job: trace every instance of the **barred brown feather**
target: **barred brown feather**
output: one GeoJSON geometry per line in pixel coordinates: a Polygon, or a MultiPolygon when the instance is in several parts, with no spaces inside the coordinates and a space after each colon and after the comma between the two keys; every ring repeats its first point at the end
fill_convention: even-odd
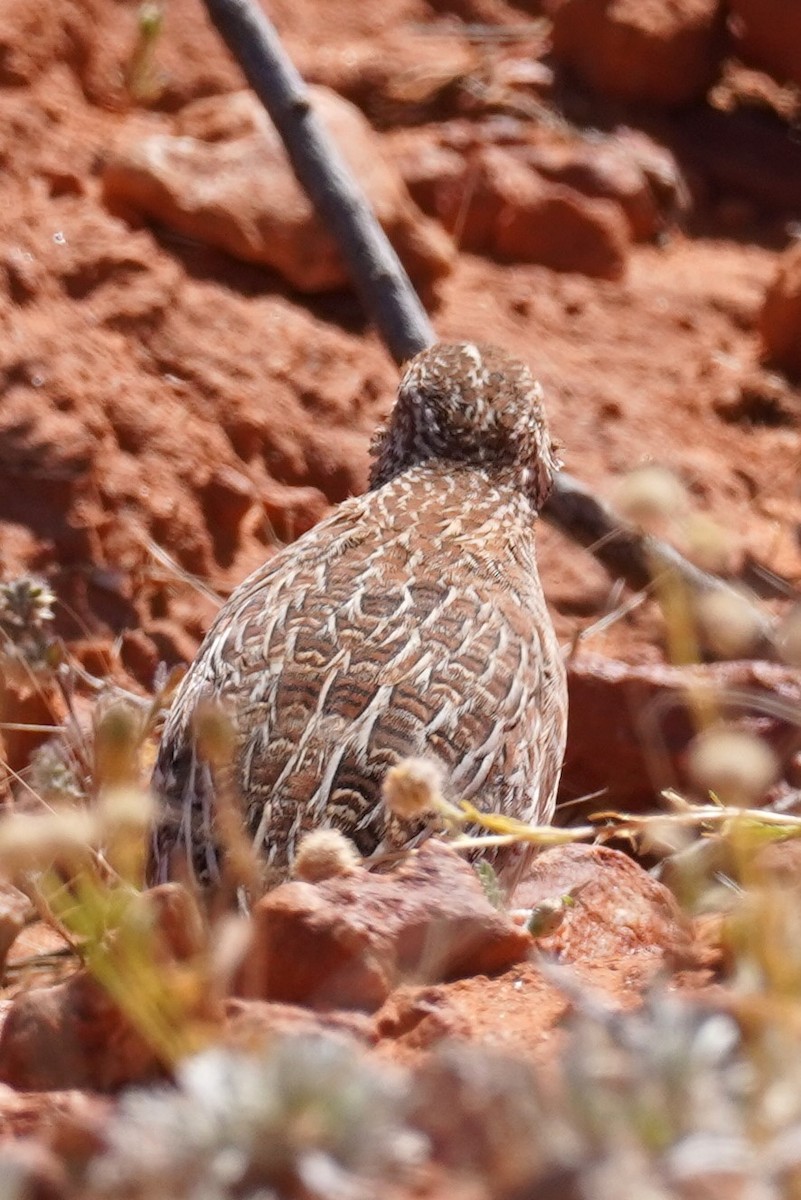
{"type": "Polygon", "coordinates": [[[539,582],[534,549],[534,520],[558,468],[543,412],[540,389],[527,368],[493,347],[438,344],[420,354],[406,368],[389,423],[374,444],[375,459],[369,493],[341,504],[330,516],[247,578],[219,612],[175,698],[161,742],[153,786],[166,807],[154,839],[153,878],[169,878],[179,859],[204,886],[220,879],[220,849],[215,835],[213,778],[193,743],[193,716],[199,703],[218,698],[230,707],[236,731],[234,779],[244,806],[247,828],[273,882],[286,876],[302,833],[321,826],[338,827],[368,856],[410,836],[388,820],[379,794],[386,769],[408,756],[434,757],[443,766],[449,794],[525,820],[550,821],[564,752],[567,701],[564,669],[539,582]]]}

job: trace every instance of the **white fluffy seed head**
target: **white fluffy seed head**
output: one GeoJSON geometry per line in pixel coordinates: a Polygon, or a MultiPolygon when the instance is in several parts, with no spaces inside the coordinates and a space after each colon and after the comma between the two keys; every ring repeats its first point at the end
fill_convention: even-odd
{"type": "Polygon", "coordinates": [[[78,808],[56,812],[12,814],[0,821],[0,877],[11,879],[29,871],[47,870],[55,865],[63,867],[74,867],[86,861],[99,840],[98,824],[95,815],[88,810],[78,808]]]}
{"type": "Polygon", "coordinates": [[[684,485],[673,472],[661,466],[646,464],[631,471],[619,481],[616,491],[616,502],[621,514],[631,521],[647,529],[657,526],[666,521],[684,517],[689,509],[689,497],[684,485]]]}
{"type": "Polygon", "coordinates": [[[714,794],[723,804],[749,806],[759,801],[778,776],[779,766],[775,755],[765,741],[747,733],[733,728],[720,727],[707,730],[697,736],[691,745],[688,760],[688,768],[691,779],[700,790],[714,794]]]}
{"type": "Polygon", "coordinates": [[[724,529],[706,513],[690,513],[682,523],[682,543],[687,555],[699,568],[714,573],[725,574],[731,571],[736,561],[737,553],[736,543],[731,531],[724,529]]]}
{"type": "Polygon", "coordinates": [[[293,866],[293,875],[298,879],[311,883],[320,882],[326,879],[349,874],[359,865],[360,858],[354,844],[338,830],[330,828],[312,830],[304,836],[299,843],[293,866]]]}
{"type": "Polygon", "coordinates": [[[102,789],[99,794],[95,810],[99,827],[104,834],[128,831],[146,831],[151,827],[156,815],[156,806],[153,794],[144,789],[130,786],[116,786],[102,789]]]}
{"type": "Polygon", "coordinates": [[[696,610],[700,633],[705,646],[719,658],[732,659],[747,656],[759,644],[761,633],[757,612],[747,598],[733,590],[722,592],[709,592],[698,597],[696,610]]]}
{"type": "Polygon", "coordinates": [[[416,757],[409,757],[390,769],[385,776],[382,788],[382,796],[385,804],[392,814],[403,821],[412,821],[435,812],[443,803],[442,789],[443,773],[439,764],[428,759],[416,757]]]}

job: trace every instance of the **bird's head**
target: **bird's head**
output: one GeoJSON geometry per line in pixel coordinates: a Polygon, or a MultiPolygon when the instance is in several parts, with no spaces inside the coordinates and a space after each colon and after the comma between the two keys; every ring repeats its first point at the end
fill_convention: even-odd
{"type": "Polygon", "coordinates": [[[512,477],[538,510],[550,493],[559,463],[548,429],[542,401],[542,389],[525,365],[496,347],[466,343],[438,343],[420,352],[407,364],[399,385],[397,400],[387,423],[374,440],[370,488],[377,489],[408,469],[433,460],[497,469],[512,477]]]}

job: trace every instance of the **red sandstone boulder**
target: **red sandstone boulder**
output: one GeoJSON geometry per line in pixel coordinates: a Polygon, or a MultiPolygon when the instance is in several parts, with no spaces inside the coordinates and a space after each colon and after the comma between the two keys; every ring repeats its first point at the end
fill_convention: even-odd
{"type": "MultiPolygon", "coordinates": [[[[17,996],[11,1004],[0,1031],[0,1080],[16,1088],[29,1091],[83,1088],[105,1092],[162,1075],[165,1067],[151,1043],[123,1012],[105,988],[85,969],[53,987],[34,988],[17,996]]],[[[159,939],[153,949],[164,956],[164,962],[190,960],[201,952],[204,942],[199,916],[188,894],[176,884],[168,884],[147,893],[155,907],[159,939]]],[[[192,1016],[212,1017],[215,1013],[215,998],[199,995],[192,1016]]]]}
{"type": "Polygon", "coordinates": [[[553,20],[553,48],[556,58],[575,71],[582,81],[603,95],[622,101],[677,107],[701,99],[717,73],[725,14],[720,0],[547,0],[546,8],[553,20]]]}
{"type": "Polygon", "coordinates": [[[449,223],[461,219],[460,240],[466,248],[505,260],[536,263],[558,271],[579,273],[605,279],[618,279],[624,274],[630,242],[628,224],[620,206],[611,200],[590,198],[564,185],[547,180],[510,149],[490,146],[480,151],[476,158],[466,163],[463,175],[444,186],[441,199],[449,223]],[[465,196],[470,197],[465,209],[465,196]]]}
{"type": "MultiPolygon", "coordinates": [[[[144,214],[189,237],[226,251],[235,257],[274,269],[299,291],[314,293],[340,288],[348,283],[348,274],[334,241],[314,212],[312,205],[293,173],[280,137],[258,101],[249,91],[207,98],[187,106],[171,128],[136,117],[124,126],[102,174],[105,201],[116,210],[144,214]]],[[[379,144],[364,116],[351,104],[326,88],[312,88],[315,106],[355,175],[413,279],[424,288],[451,270],[454,251],[447,234],[418,210],[393,165],[382,157],[379,144]]]]}
{"type": "Polygon", "coordinates": [[[801,700],[801,678],[794,668],[760,661],[737,661],[679,667],[662,664],[632,665],[587,652],[576,655],[568,666],[570,716],[562,795],[569,799],[602,792],[586,804],[588,809],[654,810],[661,788],[686,785],[685,758],[687,747],[698,729],[687,699],[690,688],[703,689],[725,706],[729,719],[752,731],[757,718],[759,735],[765,738],[784,762],[788,756],[789,723],[772,709],[762,710],[759,697],[782,698],[791,712],[801,700]]]}
{"type": "Polygon", "coordinates": [[[694,963],[696,954],[689,925],[672,893],[625,854],[605,847],[575,844],[556,847],[541,854],[533,861],[530,871],[515,893],[514,903],[528,909],[567,896],[571,900],[564,905],[561,921],[551,934],[540,939],[538,944],[564,961],[583,963],[646,954],[665,958],[673,964],[694,963]]]}
{"type": "Polygon", "coordinates": [[[660,146],[638,131],[630,130],[609,138],[579,139],[532,147],[525,152],[525,161],[546,179],[573,189],[589,198],[613,201],[623,210],[633,241],[649,241],[671,227],[689,204],[689,192],[678,165],[669,150],[660,146]]]}
{"type": "Polygon", "coordinates": [[[306,1007],[235,997],[225,1003],[225,1025],[220,1038],[228,1048],[257,1052],[274,1039],[291,1036],[315,1037],[333,1035],[367,1044],[374,1040],[372,1016],[355,1011],[314,1011],[306,1007]]]}
{"type": "Polygon", "coordinates": [[[253,911],[253,940],[234,990],[244,996],[331,1008],[378,1009],[394,986],[404,980],[425,983],[502,970],[526,958],[532,947],[531,936],[489,902],[472,867],[443,843],[429,842],[385,876],[360,870],[316,884],[287,882],[262,898],[253,911]]]}

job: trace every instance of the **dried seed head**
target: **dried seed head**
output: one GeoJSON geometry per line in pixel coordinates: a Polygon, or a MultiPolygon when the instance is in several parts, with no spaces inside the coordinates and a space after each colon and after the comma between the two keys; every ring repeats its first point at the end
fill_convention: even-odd
{"type": "Polygon", "coordinates": [[[36,578],[27,576],[0,584],[0,621],[12,631],[24,632],[29,629],[54,620],[53,608],[55,597],[45,582],[36,578]]]}
{"type": "Polygon", "coordinates": [[[703,644],[718,657],[732,659],[749,655],[759,642],[761,633],[757,612],[747,598],[733,590],[725,592],[709,592],[698,597],[696,612],[703,644]]]}
{"type": "Polygon", "coordinates": [[[616,501],[621,514],[631,521],[646,528],[658,526],[665,521],[683,517],[689,511],[689,497],[683,483],[668,469],[654,465],[645,465],[632,470],[619,482],[616,492],[616,501]]]}
{"type": "Polygon", "coordinates": [[[198,752],[202,758],[216,766],[223,766],[231,763],[236,751],[236,734],[234,724],[230,714],[222,704],[210,698],[204,698],[197,704],[193,718],[193,726],[198,752]]]}
{"type": "Polygon", "coordinates": [[[566,908],[563,897],[542,900],[530,912],[526,927],[529,933],[536,938],[542,938],[550,936],[559,928],[565,918],[566,908]]]}
{"type": "Polygon", "coordinates": [[[162,30],[164,14],[160,4],[151,2],[142,3],[138,16],[138,23],[140,35],[148,40],[156,38],[162,30]]]}
{"type": "Polygon", "coordinates": [[[354,844],[339,831],[334,828],[312,830],[302,838],[298,846],[293,867],[293,874],[296,878],[312,883],[351,873],[359,864],[360,858],[354,844]]]}
{"type": "Polygon", "coordinates": [[[759,801],[778,776],[779,765],[775,755],[766,742],[747,733],[731,728],[720,727],[708,730],[697,736],[690,747],[688,767],[691,778],[697,787],[703,791],[713,793],[725,804],[747,806],[759,801]]]}
{"type": "Polygon", "coordinates": [[[30,666],[41,667],[52,665],[52,652],[54,645],[52,631],[54,595],[44,582],[34,577],[26,576],[0,584],[0,631],[3,643],[2,649],[7,656],[20,658],[30,666]]]}
{"type": "Polygon", "coordinates": [[[134,787],[117,786],[102,789],[98,797],[96,812],[99,825],[104,833],[140,832],[150,828],[156,814],[156,808],[153,796],[149,791],[134,787]]]}
{"type": "Polygon", "coordinates": [[[639,841],[640,850],[645,855],[655,855],[662,859],[681,853],[694,839],[694,833],[679,825],[667,815],[662,819],[649,819],[643,826],[639,841]]]}
{"type": "Polygon", "coordinates": [[[86,810],[77,809],[68,811],[37,814],[12,814],[0,821],[0,874],[9,879],[31,871],[46,870],[54,866],[69,867],[85,862],[92,848],[98,841],[98,828],[94,815],[86,810]]]}
{"type": "Polygon", "coordinates": [[[102,710],[98,709],[94,733],[95,779],[98,784],[113,786],[129,784],[136,779],[138,772],[138,754],[142,731],[142,715],[130,704],[124,701],[114,701],[102,710]]]}
{"type": "Polygon", "coordinates": [[[705,513],[689,513],[683,523],[682,534],[687,556],[700,568],[709,572],[726,574],[732,570],[736,557],[736,548],[734,540],[730,532],[722,527],[705,513]]]}
{"type": "Polygon", "coordinates": [[[417,757],[409,757],[387,771],[382,788],[382,796],[385,804],[392,814],[401,820],[412,821],[427,815],[442,807],[444,803],[442,793],[443,772],[439,765],[431,760],[417,757]]]}

